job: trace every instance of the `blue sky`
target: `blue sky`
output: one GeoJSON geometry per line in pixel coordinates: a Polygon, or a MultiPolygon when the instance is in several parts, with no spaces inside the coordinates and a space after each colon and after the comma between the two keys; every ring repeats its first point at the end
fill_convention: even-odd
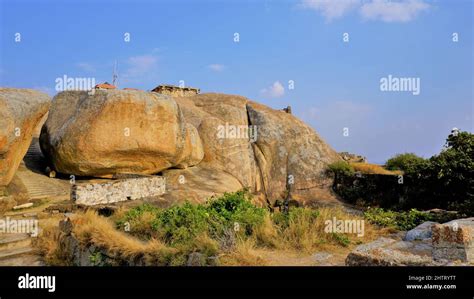
{"type": "Polygon", "coordinates": [[[291,105],[295,114],[313,127],[336,150],[353,152],[367,156],[371,162],[380,163],[397,153],[412,152],[425,157],[438,153],[452,127],[473,132],[473,8],[473,2],[468,0],[431,1],[415,0],[392,1],[368,0],[234,1],[18,1],[0,0],[0,41],[0,86],[40,89],[54,95],[55,79],[66,75],[70,77],[93,77],[98,81],[111,81],[114,60],[118,62],[119,88],[131,87],[149,90],[160,84],[178,84],[182,79],[187,86],[200,87],[203,93],[212,91],[242,95],[278,109],[291,105]],[[380,79],[389,75],[420,79],[420,94],[416,96],[409,92],[384,92],[380,90],[380,79]],[[15,33],[21,33],[21,42],[15,42],[15,33]],[[124,42],[124,33],[130,33],[130,42],[124,42]],[[349,42],[343,42],[343,33],[349,33],[349,42]],[[458,42],[453,42],[453,33],[458,33],[458,42]],[[289,80],[294,81],[294,89],[289,89],[289,80]],[[344,128],[348,128],[350,136],[344,136],[344,128]],[[235,33],[239,33],[239,42],[234,41],[235,33]]]}

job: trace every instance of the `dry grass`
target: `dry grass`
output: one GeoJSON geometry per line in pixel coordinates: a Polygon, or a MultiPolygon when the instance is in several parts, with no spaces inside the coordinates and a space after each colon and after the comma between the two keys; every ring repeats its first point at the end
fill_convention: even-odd
{"type": "MultiPolygon", "coordinates": [[[[278,214],[266,215],[262,224],[249,237],[237,237],[235,244],[231,250],[224,251],[220,246],[219,241],[206,234],[200,234],[191,242],[174,247],[170,247],[162,240],[153,239],[149,240],[136,238],[116,228],[113,219],[118,219],[125,214],[125,210],[120,210],[111,218],[106,218],[98,215],[93,211],[77,214],[72,220],[74,224],[73,232],[75,236],[83,246],[93,245],[106,251],[107,255],[124,261],[134,261],[141,258],[146,265],[184,265],[190,252],[198,251],[206,256],[219,256],[220,265],[235,265],[248,266],[265,265],[269,263],[261,253],[262,251],[289,252],[308,254],[323,250],[333,252],[339,250],[348,251],[358,244],[369,242],[387,232],[377,228],[364,221],[364,235],[358,238],[356,234],[340,234],[349,244],[342,244],[340,239],[335,238],[334,234],[325,232],[326,221],[335,219],[340,220],[365,220],[360,216],[350,214],[341,208],[320,208],[315,218],[314,210],[306,209],[298,209],[289,219],[286,226],[277,225],[274,221],[278,214]]],[[[49,265],[65,265],[69,263],[66,256],[59,245],[60,232],[57,226],[59,218],[47,220],[42,226],[43,230],[37,244],[49,265]]],[[[144,213],[140,219],[141,230],[148,231],[151,216],[144,213]]],[[[135,223],[134,231],[138,229],[135,223]]]]}
{"type": "Polygon", "coordinates": [[[359,162],[354,162],[349,164],[355,169],[353,170],[358,171],[364,174],[372,174],[391,175],[398,175],[403,173],[400,171],[391,171],[386,169],[379,165],[367,163],[359,162]]]}
{"type": "MultiPolygon", "coordinates": [[[[92,244],[107,251],[111,256],[120,258],[126,260],[133,260],[137,258],[143,257],[146,264],[151,264],[158,265],[167,263],[178,250],[168,247],[160,241],[155,239],[145,242],[135,238],[121,231],[117,230],[112,222],[108,219],[100,216],[94,211],[90,210],[82,214],[77,214],[72,220],[74,226],[73,233],[82,246],[84,246],[92,244]]],[[[43,231],[39,236],[36,245],[39,251],[44,257],[48,265],[70,265],[67,254],[60,244],[60,238],[62,234],[58,227],[58,218],[42,223],[43,231]]]]}
{"type": "Polygon", "coordinates": [[[257,244],[265,247],[274,248],[281,248],[282,244],[279,236],[279,232],[278,228],[274,224],[270,215],[265,215],[264,221],[263,221],[262,225],[257,228],[254,233],[255,240],[257,244]]]}
{"type": "Polygon", "coordinates": [[[37,252],[44,257],[46,264],[54,266],[66,266],[71,265],[66,253],[61,250],[60,242],[60,236],[61,234],[58,225],[60,218],[56,216],[46,219],[41,219],[40,222],[41,231],[37,238],[33,239],[33,244],[37,252]]]}
{"type": "Polygon", "coordinates": [[[288,227],[283,233],[279,235],[281,247],[288,250],[295,249],[299,251],[303,251],[308,253],[320,250],[327,250],[336,247],[344,247],[339,238],[335,238],[335,234],[327,233],[325,229],[327,225],[326,221],[335,219],[338,220],[353,220],[364,221],[364,235],[359,237],[355,234],[345,233],[338,236],[348,241],[347,247],[360,243],[369,242],[385,232],[371,225],[360,216],[347,213],[341,208],[330,208],[326,207],[318,209],[319,215],[315,218],[310,217],[310,213],[299,213],[294,219],[290,220],[288,227]]]}
{"type": "Polygon", "coordinates": [[[109,253],[114,256],[118,256],[129,259],[133,259],[145,255],[154,255],[160,252],[165,254],[174,252],[173,248],[169,248],[160,241],[155,239],[145,242],[131,236],[130,235],[116,229],[114,224],[109,220],[100,216],[94,211],[88,211],[75,219],[74,220],[74,233],[78,240],[83,244],[93,244],[100,248],[104,248],[109,253]]]}
{"type": "Polygon", "coordinates": [[[238,240],[234,250],[231,253],[220,256],[220,260],[222,265],[231,266],[263,266],[268,264],[258,252],[256,246],[256,242],[254,238],[249,238],[247,239],[240,239],[238,240]]]}

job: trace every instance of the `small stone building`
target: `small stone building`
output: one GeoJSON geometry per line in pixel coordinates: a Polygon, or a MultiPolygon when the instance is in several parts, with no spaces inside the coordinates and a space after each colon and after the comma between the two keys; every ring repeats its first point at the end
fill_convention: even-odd
{"type": "Polygon", "coordinates": [[[339,154],[342,159],[347,162],[352,162],[367,163],[367,158],[360,155],[352,154],[348,152],[340,152],[339,154]]]}
{"type": "Polygon", "coordinates": [[[184,97],[196,95],[200,93],[200,89],[196,88],[188,87],[182,87],[171,85],[159,85],[159,86],[153,89],[152,92],[154,92],[167,95],[180,97],[184,97]]]}

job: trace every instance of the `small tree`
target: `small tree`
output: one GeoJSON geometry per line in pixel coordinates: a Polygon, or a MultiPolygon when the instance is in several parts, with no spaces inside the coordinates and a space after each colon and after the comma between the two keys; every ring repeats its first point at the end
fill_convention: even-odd
{"type": "Polygon", "coordinates": [[[428,164],[428,161],[421,157],[420,157],[413,153],[406,153],[402,154],[398,154],[392,158],[386,161],[385,167],[390,170],[400,170],[407,174],[412,174],[421,171],[421,169],[428,164]]]}
{"type": "Polygon", "coordinates": [[[430,187],[441,202],[447,204],[449,208],[462,209],[467,209],[466,213],[474,214],[474,180],[474,135],[468,132],[460,132],[457,134],[448,136],[446,144],[446,149],[439,154],[430,158],[430,166],[428,169],[428,173],[430,180],[430,187]]]}

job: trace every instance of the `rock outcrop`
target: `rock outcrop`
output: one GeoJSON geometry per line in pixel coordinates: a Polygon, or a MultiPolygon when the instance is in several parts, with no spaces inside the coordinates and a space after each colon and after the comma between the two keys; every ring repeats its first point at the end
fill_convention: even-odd
{"type": "Polygon", "coordinates": [[[179,97],[175,98],[183,111],[185,119],[196,127],[202,140],[205,154],[201,164],[214,169],[218,169],[228,173],[235,177],[243,187],[247,187],[256,194],[260,194],[271,204],[279,199],[284,199],[288,189],[292,199],[306,205],[319,204],[332,204],[337,203],[331,190],[332,178],[326,173],[327,165],[341,159],[337,153],[332,149],[315,133],[313,129],[292,115],[251,101],[244,97],[212,93],[183,98],[179,97]]]}
{"type": "Polygon", "coordinates": [[[436,260],[441,260],[445,259],[452,260],[459,260],[463,262],[469,262],[474,263],[474,217],[455,220],[442,224],[437,224],[432,227],[433,258],[436,260]]]}
{"type": "Polygon", "coordinates": [[[202,202],[210,196],[247,188],[266,204],[287,198],[309,205],[321,203],[326,204],[338,203],[331,190],[332,179],[327,172],[327,165],[341,159],[311,128],[292,115],[253,102],[244,97],[212,93],[183,97],[171,97],[152,92],[107,90],[96,90],[94,95],[78,91],[60,92],[55,98],[40,138],[42,150],[57,172],[84,176],[105,177],[120,173],[151,174],[162,172],[168,182],[167,195],[170,201],[193,200],[202,202]],[[186,177],[187,183],[175,183],[179,177],[186,177]]]}
{"type": "Polygon", "coordinates": [[[226,172],[200,165],[195,167],[191,167],[186,169],[171,169],[163,171],[163,175],[166,180],[166,193],[162,196],[163,200],[163,207],[176,203],[180,203],[186,201],[197,203],[201,203],[206,199],[211,197],[220,195],[226,192],[234,192],[243,188],[239,181],[233,176],[226,172]]]}
{"type": "Polygon", "coordinates": [[[285,192],[288,188],[292,198],[300,203],[310,205],[316,202],[323,203],[331,203],[334,199],[331,190],[333,180],[327,173],[327,164],[340,160],[338,154],[333,150],[307,125],[292,115],[281,111],[274,110],[268,107],[250,101],[247,105],[249,120],[252,126],[256,126],[258,133],[258,137],[252,145],[259,170],[261,174],[263,189],[268,199],[275,200],[285,196],[285,192]]]}
{"type": "Polygon", "coordinates": [[[28,89],[0,88],[0,187],[4,187],[10,183],[31,142],[33,133],[36,127],[42,118],[47,112],[50,105],[50,98],[47,94],[28,89]]]}
{"type": "Polygon", "coordinates": [[[443,224],[439,224],[431,222],[425,222],[414,229],[408,232],[403,241],[396,238],[390,238],[382,237],[370,243],[361,245],[355,248],[346,258],[346,265],[351,266],[438,266],[461,265],[474,265],[474,218],[466,218],[451,221],[443,224]],[[427,232],[431,229],[431,233],[427,232]]]}
{"type": "Polygon", "coordinates": [[[431,239],[432,233],[432,227],[436,224],[438,224],[436,222],[428,221],[421,224],[407,232],[404,238],[404,241],[411,241],[418,240],[431,239]]]}
{"type": "Polygon", "coordinates": [[[41,132],[40,141],[41,148],[46,157],[57,172],[82,176],[109,177],[119,173],[154,174],[168,168],[192,166],[199,163],[203,156],[202,144],[195,128],[185,123],[180,108],[172,98],[154,93],[139,91],[97,90],[91,95],[85,91],[64,91],[54,97],[49,116],[41,132]]]}

